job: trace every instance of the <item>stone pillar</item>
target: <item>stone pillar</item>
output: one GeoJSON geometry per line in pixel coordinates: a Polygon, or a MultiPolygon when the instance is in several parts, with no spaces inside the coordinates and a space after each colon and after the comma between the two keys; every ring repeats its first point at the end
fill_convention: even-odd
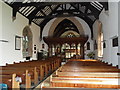
{"type": "MultiPolygon", "coordinates": [[[[70,46],[70,51],[72,46],[71,45],[71,44],[69,44],[70,46]]],[[[71,57],[71,50],[70,52],[70,59],[71,57]]]]}
{"type": "Polygon", "coordinates": [[[53,54],[53,44],[51,44],[51,57],[53,54]]]}
{"type": "Polygon", "coordinates": [[[50,58],[50,45],[48,45],[48,55],[50,58]]]}
{"type": "Polygon", "coordinates": [[[57,55],[57,47],[56,49],[57,45],[58,44],[54,44],[53,46],[54,50],[54,54],[57,55]]]}
{"type": "Polygon", "coordinates": [[[48,56],[51,57],[52,55],[52,45],[50,43],[48,46],[48,56]]]}
{"type": "Polygon", "coordinates": [[[81,44],[80,49],[81,59],[84,59],[84,44],[81,44]]]}

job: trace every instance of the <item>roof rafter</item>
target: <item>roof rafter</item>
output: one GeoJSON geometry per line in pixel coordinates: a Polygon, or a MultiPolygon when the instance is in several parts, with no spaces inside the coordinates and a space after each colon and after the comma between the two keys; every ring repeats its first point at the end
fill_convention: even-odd
{"type": "Polygon", "coordinates": [[[19,6],[20,7],[35,6],[36,7],[42,6],[40,7],[44,6],[43,7],[52,5],[63,4],[72,3],[76,3],[74,2],[35,2],[27,3],[17,2],[12,3],[15,4],[19,6]]]}
{"type": "MultiPolygon", "coordinates": [[[[51,20],[52,19],[54,19],[52,17],[48,19],[45,19],[40,25],[41,29],[40,32],[40,39],[42,39],[42,33],[43,29],[47,22],[51,20]]],[[[60,4],[49,14],[50,15],[51,15],[57,10],[60,5],[60,4]]]]}
{"type": "Polygon", "coordinates": [[[29,23],[33,22],[41,27],[41,35],[42,37],[42,32],[44,27],[47,23],[48,22],[52,19],[58,17],[74,17],[76,16],[83,19],[87,24],[88,22],[88,24],[91,29],[91,34],[92,32],[92,26],[95,21],[95,20],[99,18],[99,14],[100,14],[103,8],[108,9],[108,2],[95,2],[97,1],[91,2],[32,2],[32,0],[19,0],[21,2],[16,2],[17,0],[13,0],[11,3],[10,0],[6,0],[8,1],[7,5],[8,3],[12,8],[13,6],[13,17],[16,17],[17,12],[21,13],[24,16],[29,19],[29,23]]]}
{"type": "Polygon", "coordinates": [[[46,15],[41,9],[41,7],[39,7],[35,9],[32,13],[28,15],[29,21],[29,25],[31,23],[34,18],[34,16],[39,12],[37,11],[42,11],[42,14],[46,16],[46,15]]]}

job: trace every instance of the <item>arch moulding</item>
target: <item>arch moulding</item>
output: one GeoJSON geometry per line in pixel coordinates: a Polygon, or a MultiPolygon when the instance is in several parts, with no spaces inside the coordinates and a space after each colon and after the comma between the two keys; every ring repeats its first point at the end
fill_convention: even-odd
{"type": "Polygon", "coordinates": [[[61,17],[63,18],[59,18],[55,19],[50,28],[48,34],[48,36],[53,36],[54,31],[58,24],[65,19],[67,19],[74,23],[78,29],[80,34],[80,35],[84,35],[84,30],[81,24],[76,18],[72,17],[61,17]]]}

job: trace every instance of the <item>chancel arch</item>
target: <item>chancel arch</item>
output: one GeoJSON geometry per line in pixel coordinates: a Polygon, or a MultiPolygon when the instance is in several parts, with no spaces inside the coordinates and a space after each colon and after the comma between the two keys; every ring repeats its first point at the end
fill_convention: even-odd
{"type": "Polygon", "coordinates": [[[70,58],[74,56],[75,55],[80,55],[82,59],[83,57],[84,59],[84,45],[88,39],[89,37],[89,35],[85,35],[84,30],[82,26],[79,21],[78,21],[74,18],[68,17],[66,18],[59,18],[54,21],[50,28],[48,35],[48,37],[43,37],[43,39],[48,45],[48,49],[50,49],[49,45],[50,46],[53,45],[54,49],[52,47],[52,51],[56,54],[48,54],[51,55],[56,55],[57,51],[56,48],[57,50],[56,45],[59,44],[60,44],[61,49],[64,48],[63,50],[60,50],[64,52],[66,57],[70,58]],[[65,47],[62,47],[62,43],[63,45],[64,43],[68,43],[63,46],[65,47]],[[79,51],[78,49],[78,45],[80,43],[79,49],[80,47],[79,51]],[[74,47],[73,45],[74,43],[74,47]]]}
{"type": "MultiPolygon", "coordinates": [[[[59,23],[66,19],[70,20],[72,23],[73,21],[73,23],[77,28],[79,32],[79,33],[72,30],[69,30],[67,31],[60,35],[63,36],[64,34],[65,33],[67,34],[69,32],[73,32],[76,36],[83,35],[88,35],[89,36],[88,40],[91,41],[92,41],[91,37],[91,33],[92,33],[90,28],[88,24],[81,18],[75,17],[58,17],[60,18],[55,18],[49,21],[45,26],[43,30],[42,36],[44,36],[42,37],[48,36],[52,37],[54,33],[55,29],[59,23]]],[[[44,42],[44,40],[41,41],[44,42]]],[[[46,49],[47,51],[47,48],[46,49]]]]}
{"type": "Polygon", "coordinates": [[[59,18],[55,19],[49,30],[48,35],[49,36],[53,36],[54,31],[56,27],[57,27],[59,23],[66,19],[67,19],[74,23],[75,26],[76,24],[77,29],[78,29],[80,34],[84,35],[84,31],[82,26],[80,22],[76,19],[73,17],[66,17],[64,18],[59,18]]]}
{"type": "MultiPolygon", "coordinates": [[[[78,20],[78,21],[81,25],[84,31],[84,35],[89,35],[89,40],[92,40],[93,38],[92,39],[93,35],[92,37],[93,33],[90,27],[82,18],[76,17],[74,18],[78,20]]],[[[80,28],[79,30],[81,30],[80,28]]]]}
{"type": "Polygon", "coordinates": [[[31,30],[29,26],[26,26],[23,30],[23,51],[22,49],[23,53],[23,57],[25,58],[29,58],[32,57],[33,49],[32,51],[33,43],[33,36],[31,30]]]}

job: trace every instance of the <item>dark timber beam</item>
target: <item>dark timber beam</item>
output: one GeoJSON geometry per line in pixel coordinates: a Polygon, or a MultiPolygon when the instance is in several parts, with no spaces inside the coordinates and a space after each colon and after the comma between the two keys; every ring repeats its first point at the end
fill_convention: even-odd
{"type": "Polygon", "coordinates": [[[99,16],[99,11],[91,5],[90,6],[90,2],[85,2],[87,3],[81,3],[81,6],[85,6],[86,7],[85,12],[87,15],[91,15],[90,14],[95,16],[95,18],[98,18],[99,16]],[[88,9],[92,12],[89,14],[87,14],[88,9]]]}
{"type": "Polygon", "coordinates": [[[62,17],[69,17],[80,16],[84,16],[80,14],[72,14],[74,15],[70,14],[64,14],[66,15],[62,14],[64,15],[54,15],[42,16],[36,16],[33,18],[38,19],[42,18],[40,19],[44,18],[42,19],[46,18],[45,19],[51,18],[62,17]]]}
{"type": "MultiPolygon", "coordinates": [[[[50,18],[48,18],[43,21],[39,26],[41,27],[40,34],[40,39],[42,39],[42,34],[44,26],[52,19],[54,19],[52,17],[50,18]]],[[[60,6],[59,4],[49,15],[52,15],[60,6]]]]}
{"type": "MultiPolygon", "coordinates": [[[[89,26],[91,30],[91,38],[93,38],[93,30],[92,26],[94,22],[95,21],[92,21],[89,17],[85,16],[87,17],[82,16],[84,17],[79,17],[82,18],[84,21],[85,19],[85,21],[89,26]]],[[[78,7],[77,7],[73,4],[71,4],[74,8],[78,9],[78,7]]],[[[90,11],[91,9],[90,4],[89,6],[88,4],[88,9],[90,6],[90,11]]],[[[97,12],[96,12],[96,13],[100,14],[97,12]]],[[[89,3],[84,3],[87,4],[89,3]]],[[[97,16],[98,17],[99,17],[99,15],[97,16]]],[[[83,4],[83,3],[82,2],[82,4],[83,4]]],[[[79,11],[80,11],[80,10],[79,9],[79,11]]],[[[93,11],[92,10],[92,12],[93,12],[93,11]]],[[[94,10],[94,12],[95,12],[95,11],[94,10]]],[[[95,16],[95,17],[96,17],[96,16],[95,16]]]]}
{"type": "Polygon", "coordinates": [[[42,14],[46,16],[45,14],[41,9],[41,7],[36,8],[31,14],[29,14],[27,18],[29,18],[29,24],[31,24],[32,20],[33,20],[35,15],[40,11],[42,14]]]}
{"type": "Polygon", "coordinates": [[[69,3],[67,4],[72,3],[77,3],[75,2],[33,2],[27,3],[17,2],[13,2],[16,3],[21,7],[33,6],[37,7],[41,6],[46,7],[44,6],[55,5],[62,4],[66,4],[69,3]]]}
{"type": "MultiPolygon", "coordinates": [[[[77,8],[74,4],[70,4],[77,10],[79,11],[77,12],[81,12],[79,13],[83,16],[81,17],[85,17],[89,19],[90,19],[86,13],[84,13],[80,10],[79,10],[78,6],[77,8]]],[[[93,13],[93,15],[94,15],[94,14],[93,13]]]]}
{"type": "Polygon", "coordinates": [[[11,5],[13,6],[13,10],[12,14],[13,22],[16,18],[17,12],[18,12],[20,7],[16,4],[11,5]]]}
{"type": "Polygon", "coordinates": [[[63,12],[61,13],[70,12],[68,13],[72,12],[70,13],[77,12],[78,12],[83,15],[87,15],[83,13],[82,13],[76,9],[69,9],[67,10],[57,10],[56,13],[60,13],[63,12]]]}
{"type": "Polygon", "coordinates": [[[45,16],[47,15],[40,9],[40,12],[45,16]]]}
{"type": "Polygon", "coordinates": [[[53,10],[51,6],[48,7],[51,9],[52,13],[53,11],[53,10]]]}
{"type": "MultiPolygon", "coordinates": [[[[19,2],[15,2],[16,0],[12,1],[11,3],[7,3],[6,1],[6,3],[12,7],[13,9],[12,17],[13,16],[14,18],[12,19],[15,19],[17,12],[18,12],[29,19],[29,23],[33,22],[37,24],[38,26],[37,20],[35,21],[32,19],[43,19],[39,25],[41,27],[41,31],[40,33],[42,34],[43,29],[46,24],[52,19],[58,17],[72,17],[76,16],[83,19],[89,26],[91,28],[91,32],[93,35],[92,31],[93,33],[92,28],[92,26],[96,19],[97,20],[99,18],[99,14],[100,14],[103,8],[100,9],[100,11],[89,3],[91,3],[90,1],[88,2],[79,2],[81,1],[77,2],[32,2],[32,0],[28,0],[31,2],[29,3],[22,3],[26,0],[17,0],[19,2]],[[52,12],[51,11],[49,15],[48,15],[43,11],[42,10],[47,6],[48,6],[52,12]],[[31,6],[36,7],[36,9],[31,12],[28,16],[26,16],[30,10],[29,10],[31,6]],[[21,11],[19,11],[21,7],[25,7],[25,9],[22,9],[25,10],[26,10],[26,14],[22,12],[22,10],[21,11]],[[81,8],[79,8],[83,6],[85,6],[85,12],[82,12],[81,8]],[[36,16],[36,14],[40,11],[43,16],[36,16]],[[95,18],[94,20],[90,20],[92,19],[88,16],[94,16],[95,18]],[[58,6],[54,9],[53,10],[52,5],[56,5],[58,6]],[[70,6],[68,9],[66,4],[69,4],[70,6]],[[89,9],[91,12],[92,13],[87,13],[88,11],[89,9]],[[60,6],[61,10],[57,10],[60,6]],[[27,7],[29,6],[29,8],[26,8],[27,7]]],[[[105,2],[100,2],[98,3],[102,4],[106,11],[107,9],[108,11],[108,3],[107,1],[105,2]]],[[[102,6],[98,4],[95,2],[97,5],[102,7],[102,6]]],[[[42,38],[42,35],[41,36],[42,38]]]]}
{"type": "Polygon", "coordinates": [[[108,2],[100,2],[98,3],[102,4],[106,11],[107,9],[108,11],[108,2]]]}

